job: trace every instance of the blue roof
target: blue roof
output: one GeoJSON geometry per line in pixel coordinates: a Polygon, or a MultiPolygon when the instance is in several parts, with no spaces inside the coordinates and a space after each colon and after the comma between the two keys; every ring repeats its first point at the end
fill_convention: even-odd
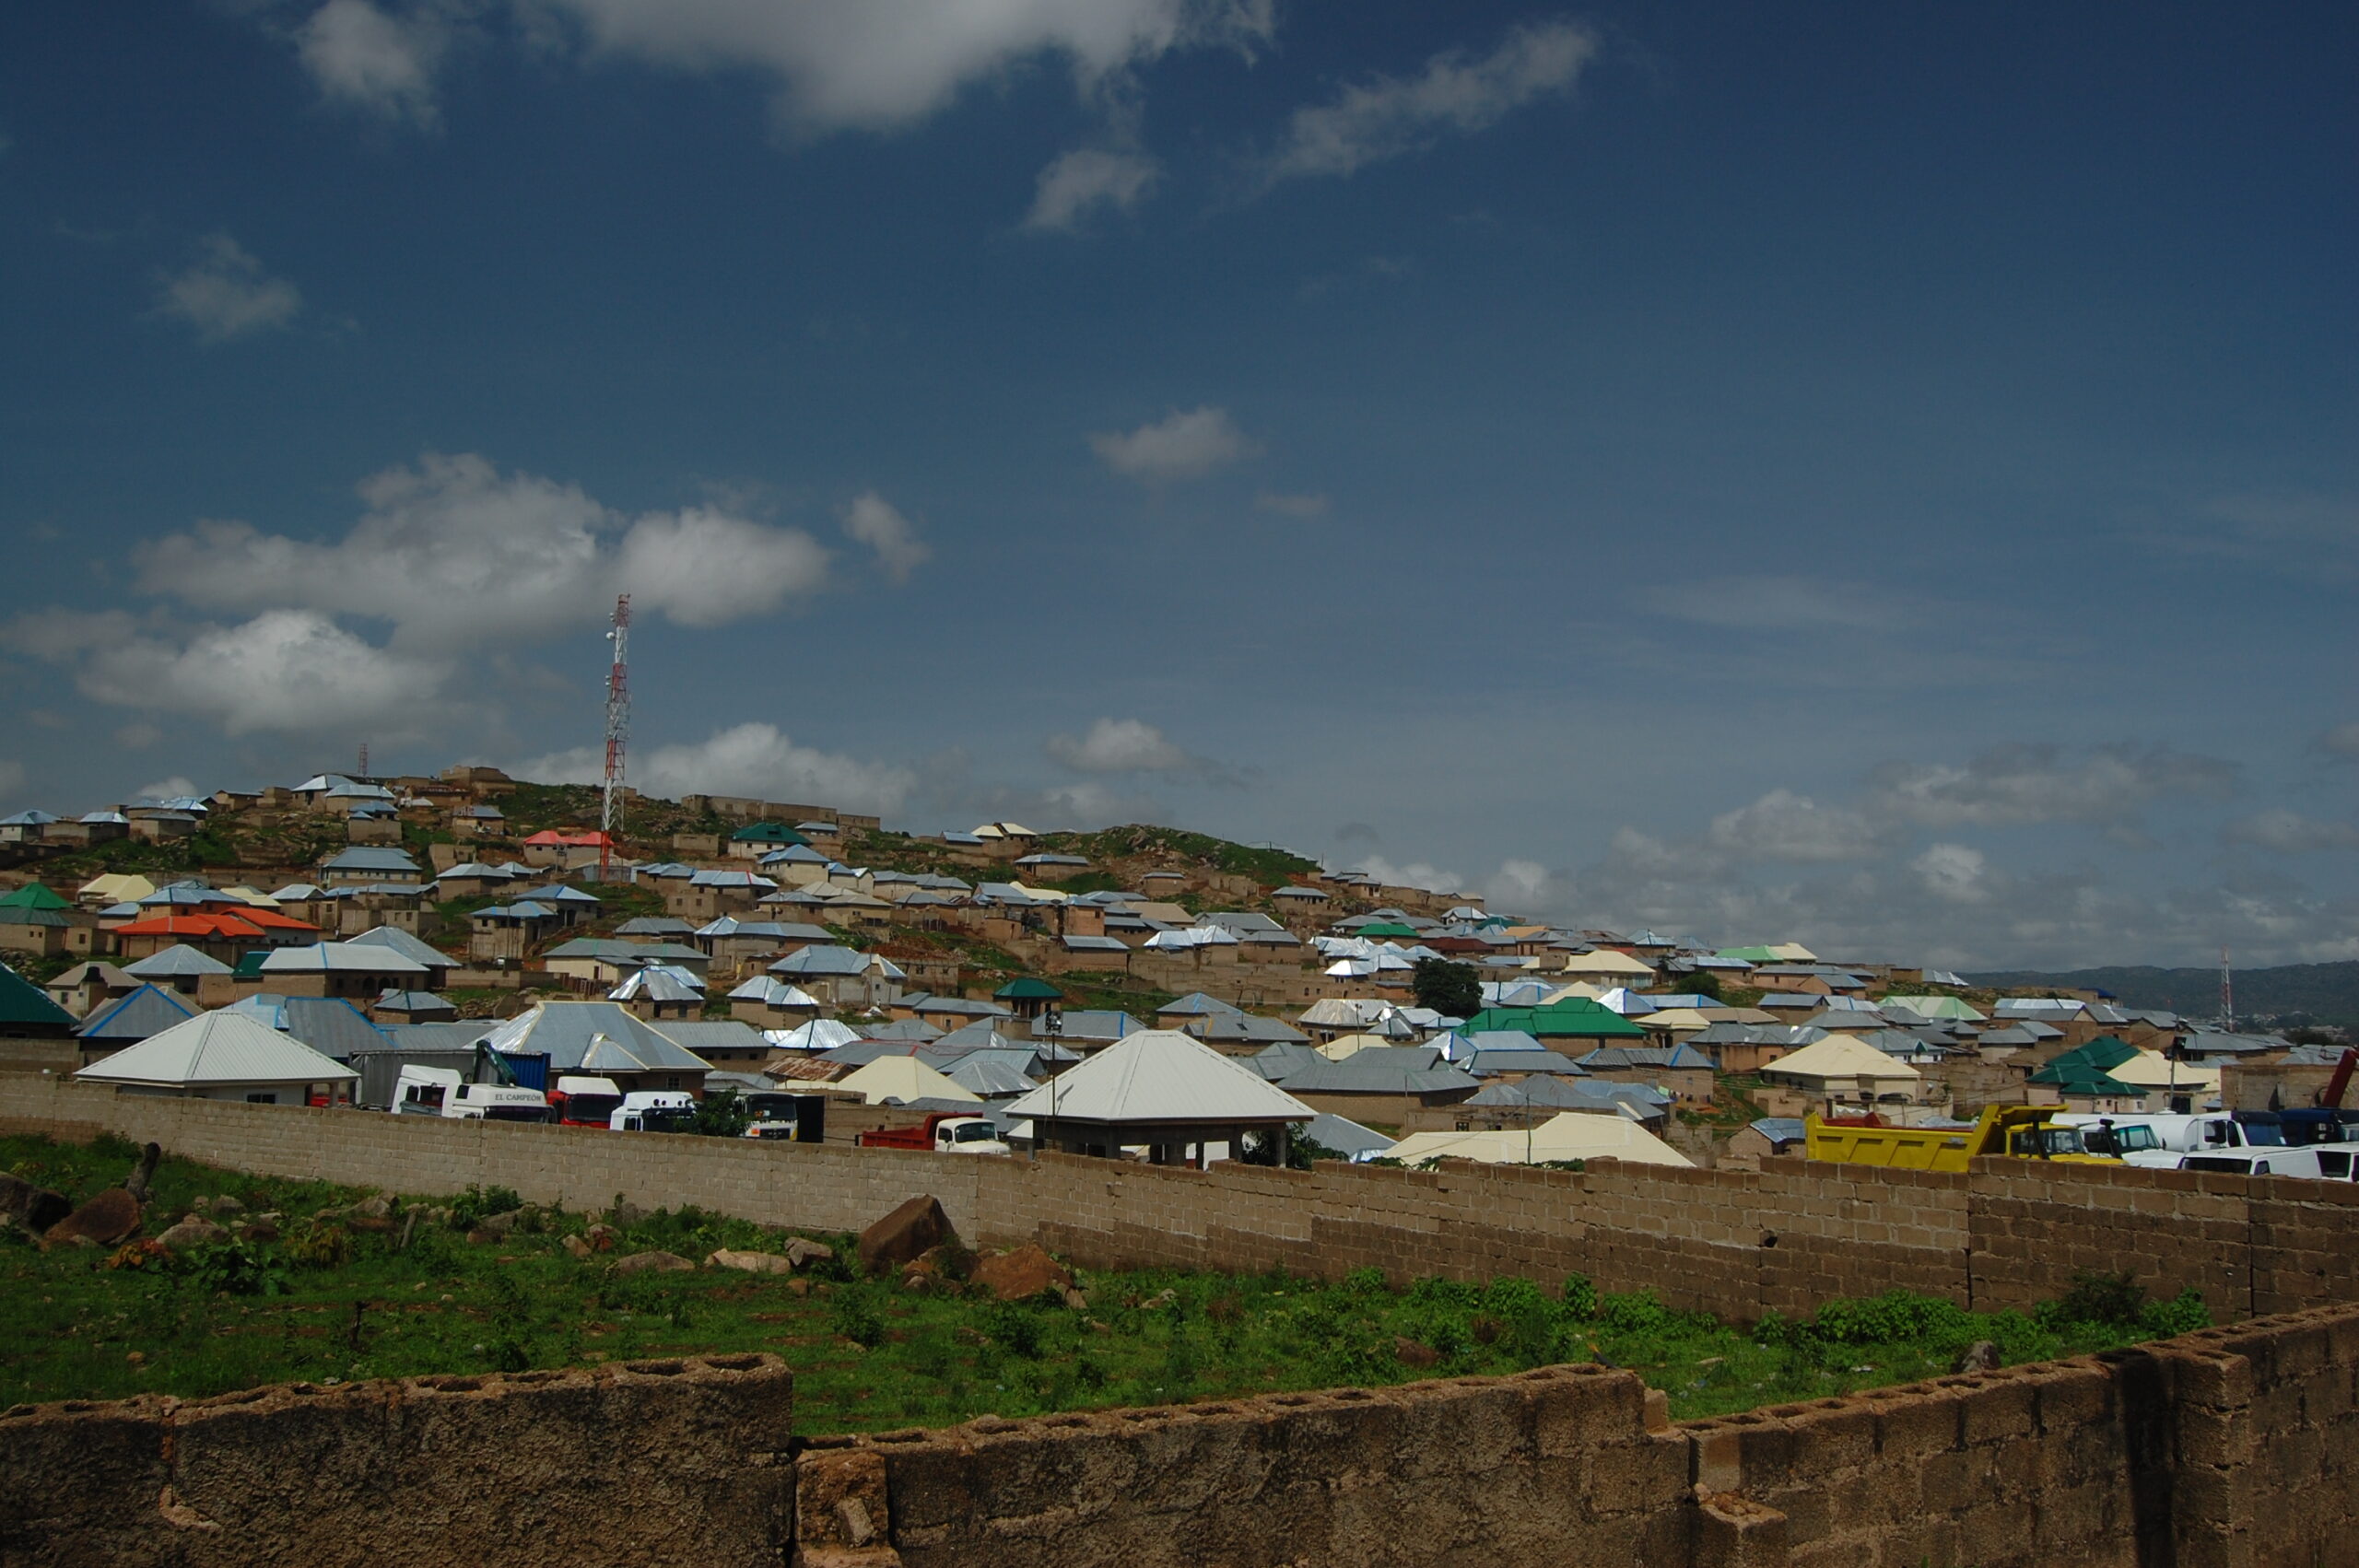
{"type": "Polygon", "coordinates": [[[147,984],[89,1014],[74,1031],[82,1039],[132,1044],[143,1040],[197,1015],[198,1010],[193,1003],[175,993],[147,984]]]}

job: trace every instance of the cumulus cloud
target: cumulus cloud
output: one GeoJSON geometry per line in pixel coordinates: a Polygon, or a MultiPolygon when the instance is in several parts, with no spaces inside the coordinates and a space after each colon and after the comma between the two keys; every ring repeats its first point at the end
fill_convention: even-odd
{"type": "Polygon", "coordinates": [[[1988,751],[1965,764],[1890,765],[1875,773],[1868,803],[1869,811],[1899,821],[1932,827],[2079,823],[2133,836],[2142,808],[2166,798],[2220,801],[2234,791],[2239,776],[2234,763],[2160,747],[2103,746],[2076,758],[2051,745],[2015,745],[1988,751]]]}
{"type": "Polygon", "coordinates": [[[1711,847],[1742,860],[1804,863],[1846,861],[1868,858],[1879,852],[1883,833],[1860,813],[1847,808],[1820,806],[1812,799],[1779,788],[1740,809],[1715,817],[1707,835],[1711,847]]]}
{"type": "Polygon", "coordinates": [[[626,519],[571,485],[524,474],[503,474],[483,456],[428,454],[415,466],[388,469],[358,486],[366,511],[342,540],[327,544],[262,532],[242,522],[208,522],[157,542],[140,556],[140,587],[205,610],[235,613],[282,605],[392,622],[392,646],[447,648],[534,638],[603,623],[618,591],[632,591],[635,612],[658,612],[685,626],[710,626],[772,611],[825,585],[829,553],[803,530],[768,526],[702,507],[626,519]]]}
{"type": "Polygon", "coordinates": [[[2288,854],[2359,848],[2359,826],[2347,822],[2315,820],[2287,809],[2270,809],[2229,824],[2224,834],[2228,842],[2288,854]]]}
{"type": "Polygon", "coordinates": [[[328,0],[295,31],[299,59],[326,99],[393,120],[430,126],[437,120],[435,73],[450,41],[447,29],[437,14],[421,6],[397,15],[365,0],[328,0]]]}
{"type": "Polygon", "coordinates": [[[1250,457],[1260,449],[1237,425],[1224,407],[1205,405],[1188,411],[1174,410],[1162,418],[1128,432],[1102,432],[1089,437],[1090,446],[1109,469],[1121,475],[1148,484],[1202,478],[1250,457]]]}
{"type": "Polygon", "coordinates": [[[197,259],[182,271],[166,275],[160,282],[158,310],[191,325],[204,343],[221,343],[288,325],[302,310],[301,294],[293,283],[266,275],[260,262],[226,233],[215,233],[202,240],[197,259]]]}
{"type": "Polygon", "coordinates": [[[1062,154],[1041,170],[1025,228],[1039,231],[1070,232],[1079,228],[1094,210],[1131,211],[1144,198],[1160,175],[1156,159],[1136,151],[1099,148],[1080,148],[1062,154]]]}
{"type": "Polygon", "coordinates": [[[1306,521],[1325,516],[1330,509],[1330,499],[1325,494],[1291,494],[1263,491],[1256,495],[1254,505],[1258,509],[1286,517],[1306,521]]]}
{"type": "MultiPolygon", "coordinates": [[[[795,801],[884,813],[900,810],[918,780],[909,767],[860,760],[796,744],[776,726],[764,722],[747,722],[717,731],[702,743],[665,744],[630,755],[628,771],[632,786],[660,796],[708,793],[795,801]]],[[[532,781],[592,783],[603,778],[604,753],[585,745],[518,763],[511,771],[532,781]]]]}
{"type": "Polygon", "coordinates": [[[1080,737],[1059,733],[1044,742],[1044,751],[1055,762],[1076,772],[1091,774],[1157,774],[1191,777],[1210,782],[1235,783],[1235,772],[1215,760],[1193,755],[1168,739],[1158,728],[1134,718],[1123,719],[1100,718],[1080,737]]]}
{"type": "Polygon", "coordinates": [[[1909,866],[1926,890],[1939,897],[1954,902],[1978,903],[1989,897],[1987,857],[1978,848],[1951,843],[1935,843],[1909,862],[1909,866]]]}
{"type": "Polygon", "coordinates": [[[137,799],[174,799],[194,796],[199,793],[197,786],[186,776],[173,775],[162,779],[140,786],[135,793],[137,799]]]}
{"type": "Polygon", "coordinates": [[[1413,77],[1379,76],[1348,88],[1331,103],[1297,109],[1279,145],[1264,159],[1260,173],[1265,187],[1296,177],[1346,176],[1369,164],[1423,149],[1451,135],[1476,134],[1534,100],[1568,91],[1599,48],[1595,35],[1587,29],[1564,20],[1517,27],[1491,53],[1475,58],[1457,50],[1436,55],[1413,77]]]}
{"type": "Polygon", "coordinates": [[[229,734],[376,726],[400,728],[425,718],[452,669],[445,661],[403,655],[372,647],[323,614],[306,610],[278,608],[235,626],[206,625],[183,637],[156,635],[120,612],[83,615],[59,610],[19,618],[0,634],[11,647],[73,668],[78,690],[94,700],[114,706],[182,713],[217,720],[229,734]]]}
{"type": "Polygon", "coordinates": [[[847,536],[873,550],[882,569],[896,584],[906,582],[912,570],[932,557],[932,549],[921,539],[910,520],[872,490],[854,499],[845,515],[842,525],[847,536]]]}
{"type": "Polygon", "coordinates": [[[821,0],[817,3],[760,4],[739,0],[537,0],[540,14],[562,19],[591,51],[688,71],[756,71],[778,83],[780,116],[808,128],[888,127],[915,122],[946,106],[966,85],[994,77],[1028,60],[1045,57],[1065,62],[1084,94],[1096,95],[1108,82],[1174,51],[1214,45],[1250,52],[1270,38],[1274,27],[1272,0],[821,0]]]}
{"type": "Polygon", "coordinates": [[[1454,871],[1442,869],[1423,860],[1397,863],[1386,858],[1371,856],[1357,860],[1349,869],[1360,871],[1385,885],[1421,888],[1435,892],[1449,893],[1460,891],[1467,885],[1466,879],[1454,871]]]}

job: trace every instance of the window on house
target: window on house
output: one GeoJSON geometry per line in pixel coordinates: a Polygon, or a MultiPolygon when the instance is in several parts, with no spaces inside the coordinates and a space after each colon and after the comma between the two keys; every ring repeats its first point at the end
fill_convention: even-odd
{"type": "Polygon", "coordinates": [[[274,1105],[277,1103],[277,1095],[274,1093],[252,1093],[246,1095],[246,1102],[252,1104],[267,1104],[274,1105]]]}
{"type": "Polygon", "coordinates": [[[666,1088],[672,1090],[678,1090],[681,1086],[679,1075],[669,1075],[666,1082],[666,1088]]]}

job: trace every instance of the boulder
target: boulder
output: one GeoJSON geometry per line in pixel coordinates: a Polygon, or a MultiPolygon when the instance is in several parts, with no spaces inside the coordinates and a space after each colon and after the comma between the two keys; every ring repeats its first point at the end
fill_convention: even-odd
{"type": "Polygon", "coordinates": [[[785,1243],[785,1256],[794,1267],[800,1268],[812,1261],[833,1258],[835,1255],[833,1248],[824,1244],[800,1237],[791,1237],[785,1243]]]}
{"type": "Polygon", "coordinates": [[[380,1193],[363,1199],[349,1207],[347,1213],[354,1219],[390,1220],[393,1211],[391,1200],[380,1193]]]}
{"type": "Polygon", "coordinates": [[[483,1218],[468,1235],[468,1241],[477,1243],[494,1242],[507,1238],[516,1227],[520,1218],[519,1211],[510,1211],[483,1218]]]}
{"type": "Polygon", "coordinates": [[[44,1244],[53,1245],[84,1242],[109,1246],[136,1233],[142,1223],[142,1208],[126,1189],[113,1188],[102,1191],[43,1232],[44,1244]]]}
{"type": "Polygon", "coordinates": [[[207,1219],[194,1214],[165,1230],[157,1239],[161,1246],[175,1253],[184,1253],[201,1246],[226,1242],[230,1238],[230,1232],[207,1219]]]}
{"type": "Polygon", "coordinates": [[[910,1199],[865,1229],[858,1240],[858,1255],[863,1268],[873,1274],[903,1268],[933,1248],[957,1239],[956,1234],[937,1199],[930,1195],[910,1199]]]}
{"type": "Polygon", "coordinates": [[[5,1173],[0,1173],[0,1215],[15,1221],[38,1236],[73,1212],[72,1201],[60,1193],[5,1173]]]}
{"type": "Polygon", "coordinates": [[[1036,1244],[1027,1244],[1013,1250],[984,1258],[976,1264],[971,1279],[1001,1301],[1021,1301],[1053,1291],[1061,1296],[1072,1287],[1071,1272],[1036,1244]]]}
{"type": "Polygon", "coordinates": [[[1961,1355],[1954,1372],[1957,1375],[1985,1373],[1998,1370],[2001,1363],[2001,1352],[1994,1341],[1978,1340],[1968,1346],[1961,1355]]]}
{"type": "Polygon", "coordinates": [[[282,1234],[279,1226],[273,1218],[264,1217],[257,1219],[237,1227],[237,1234],[241,1239],[250,1243],[273,1243],[281,1239],[282,1234]]]}
{"type": "Polygon", "coordinates": [[[795,1264],[789,1257],[757,1252],[717,1249],[706,1258],[706,1266],[759,1274],[784,1274],[792,1272],[795,1264]]]}
{"type": "Polygon", "coordinates": [[[232,1196],[223,1195],[214,1199],[210,1207],[210,1211],[214,1216],[225,1218],[236,1216],[244,1213],[247,1206],[232,1196]]]}
{"type": "Polygon", "coordinates": [[[1441,1358],[1438,1352],[1432,1348],[1404,1336],[1396,1337],[1394,1351],[1396,1358],[1402,1365],[1413,1368],[1429,1368],[1438,1363],[1441,1358]]]}
{"type": "Polygon", "coordinates": [[[603,1223],[593,1223],[586,1227],[582,1236],[592,1250],[600,1252],[612,1251],[620,1237],[620,1233],[613,1227],[603,1223]]]}
{"type": "Polygon", "coordinates": [[[591,1244],[579,1235],[569,1235],[562,1238],[560,1245],[567,1253],[578,1259],[585,1259],[593,1256],[594,1250],[591,1244]]]}
{"type": "Polygon", "coordinates": [[[610,1267],[616,1274],[631,1274],[649,1271],[673,1272],[694,1271],[696,1265],[687,1258],[665,1251],[657,1250],[633,1254],[616,1259],[610,1267]]]}

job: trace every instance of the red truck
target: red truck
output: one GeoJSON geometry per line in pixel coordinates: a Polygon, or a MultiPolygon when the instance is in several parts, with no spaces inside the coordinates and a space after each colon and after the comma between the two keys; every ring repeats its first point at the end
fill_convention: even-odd
{"type": "Polygon", "coordinates": [[[858,1133],[856,1142],[861,1147],[896,1148],[961,1153],[1011,1153],[1010,1146],[1002,1140],[994,1124],[985,1117],[968,1113],[934,1112],[927,1115],[921,1126],[896,1129],[882,1129],[858,1133]]]}

